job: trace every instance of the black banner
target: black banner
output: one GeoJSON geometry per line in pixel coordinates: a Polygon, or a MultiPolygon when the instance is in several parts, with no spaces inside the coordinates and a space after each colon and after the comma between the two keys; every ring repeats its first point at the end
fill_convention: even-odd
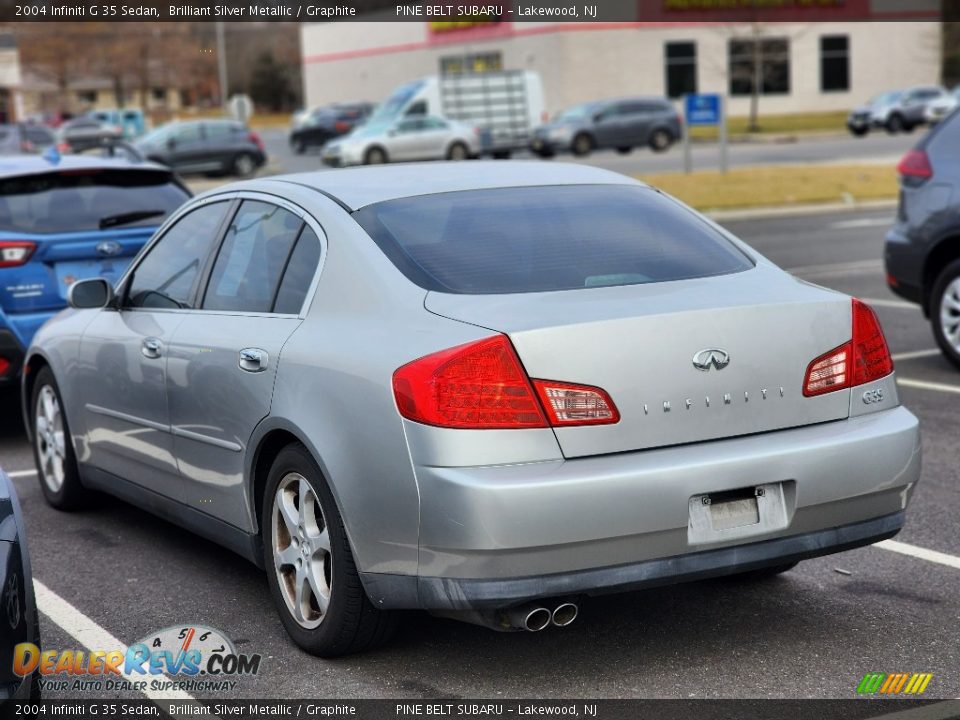
{"type": "Polygon", "coordinates": [[[31,717],[98,718],[158,717],[163,718],[312,718],[320,720],[343,718],[366,720],[477,720],[502,718],[528,720],[557,717],[562,719],[597,720],[872,720],[896,715],[896,720],[953,720],[960,717],[960,701],[871,700],[506,700],[420,700],[416,699],[376,700],[163,700],[84,700],[8,701],[0,706],[0,720],[31,717]]]}

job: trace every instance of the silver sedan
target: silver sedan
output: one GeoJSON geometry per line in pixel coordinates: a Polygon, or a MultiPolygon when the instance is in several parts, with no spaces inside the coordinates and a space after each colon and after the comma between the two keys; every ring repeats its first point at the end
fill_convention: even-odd
{"type": "Polygon", "coordinates": [[[90,489],[116,495],[228,547],[265,568],[281,621],[297,644],[313,654],[332,656],[366,649],[388,638],[399,610],[419,608],[506,631],[570,625],[584,597],[726,574],[769,575],[787,571],[800,560],[876,542],[898,533],[921,471],[918,420],[899,403],[891,355],[876,317],[866,303],[795,279],[719,227],[657,190],[615,173],[575,165],[482,162],[408,165],[273,177],[225,186],[192,200],[167,221],[114,288],[101,279],[75,283],[69,308],[40,329],[25,361],[23,396],[43,492],[51,505],[67,511],[91,500],[90,489]]]}
{"type": "Polygon", "coordinates": [[[333,166],[344,166],[418,160],[463,160],[479,156],[481,152],[481,134],[476,128],[452,120],[431,116],[416,116],[382,122],[376,121],[358,128],[349,134],[326,144],[321,152],[324,163],[333,166]]]}

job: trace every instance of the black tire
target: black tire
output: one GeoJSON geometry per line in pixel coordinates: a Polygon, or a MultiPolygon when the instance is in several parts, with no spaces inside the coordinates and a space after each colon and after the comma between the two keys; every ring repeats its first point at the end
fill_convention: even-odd
{"type": "Polygon", "coordinates": [[[89,492],[83,487],[79,474],[66,415],[63,411],[62,397],[53,374],[49,367],[43,367],[37,374],[32,391],[30,420],[33,437],[32,447],[40,485],[45,498],[50,505],[59,510],[67,511],[83,508],[89,492]],[[59,406],[62,424],[64,452],[63,463],[63,483],[57,488],[46,480],[41,457],[41,445],[46,446],[46,441],[39,436],[37,425],[38,402],[45,388],[50,388],[59,406]]]}
{"type": "Polygon", "coordinates": [[[664,152],[672,145],[674,139],[671,133],[667,130],[663,128],[657,128],[651,134],[648,141],[650,149],[656,152],[664,152]]]}
{"type": "Polygon", "coordinates": [[[231,165],[232,175],[243,178],[250,177],[256,172],[257,168],[256,158],[252,155],[248,153],[239,153],[233,159],[231,165]]]}
{"type": "Polygon", "coordinates": [[[571,150],[574,155],[579,157],[583,157],[590,154],[594,148],[594,142],[591,136],[586,133],[580,133],[574,137],[571,144],[571,150]]]}
{"type": "Polygon", "coordinates": [[[470,152],[468,147],[461,142],[458,141],[451,144],[446,153],[446,159],[452,161],[460,161],[470,159],[470,152]]]}
{"type": "Polygon", "coordinates": [[[297,645],[310,654],[330,658],[370,650],[388,641],[396,629],[397,613],[379,610],[371,604],[361,583],[344,526],[332,494],[318,466],[304,446],[298,443],[287,446],[279,453],[270,470],[263,499],[261,525],[265,563],[270,591],[284,627],[297,645]],[[317,626],[311,629],[301,626],[288,607],[275,565],[272,526],[277,491],[282,481],[295,473],[306,480],[318,500],[329,539],[329,577],[330,599],[325,613],[317,626]]]}
{"type": "Polygon", "coordinates": [[[851,134],[855,137],[865,137],[869,131],[869,127],[850,127],[849,130],[851,134]]]}
{"type": "Polygon", "coordinates": [[[800,561],[793,561],[795,562],[786,563],[733,574],[727,577],[735,581],[746,581],[750,582],[763,580],[774,577],[789,571],[796,567],[800,561]]]}
{"type": "Polygon", "coordinates": [[[960,367],[960,349],[947,338],[947,328],[956,327],[960,332],[960,311],[944,306],[944,299],[947,294],[956,301],[960,303],[960,292],[957,288],[960,283],[960,260],[956,260],[947,266],[939,275],[933,285],[930,298],[929,314],[934,336],[939,347],[946,358],[959,369],[960,367]]]}
{"type": "Polygon", "coordinates": [[[885,128],[889,134],[895,134],[903,131],[905,127],[903,117],[898,113],[892,113],[886,121],[885,128]]]}
{"type": "Polygon", "coordinates": [[[386,151],[377,145],[368,149],[364,155],[364,164],[369,165],[384,164],[389,161],[386,151]]]}
{"type": "Polygon", "coordinates": [[[616,147],[616,152],[622,155],[625,155],[631,153],[633,148],[629,146],[616,147]]]}

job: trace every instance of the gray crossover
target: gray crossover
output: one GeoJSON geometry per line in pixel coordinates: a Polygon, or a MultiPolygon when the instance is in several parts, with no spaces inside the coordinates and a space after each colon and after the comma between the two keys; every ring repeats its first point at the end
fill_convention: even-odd
{"type": "Polygon", "coordinates": [[[896,534],[921,470],[917,419],[899,404],[891,359],[875,314],[856,299],[796,280],[714,224],[657,190],[609,171],[560,164],[475,162],[393,166],[282,176],[226,186],[190,201],[167,221],[114,288],[95,279],[74,284],[69,308],[42,328],[28,354],[24,376],[25,408],[44,494],[52,505],[66,510],[90,501],[89,489],[115,494],[236,551],[265,568],[282,623],[299,646],[324,657],[365,649],[388,638],[399,610],[419,608],[503,630],[535,630],[572,623],[582,597],[732,573],[775,574],[807,558],[872,543],[896,534]]]}

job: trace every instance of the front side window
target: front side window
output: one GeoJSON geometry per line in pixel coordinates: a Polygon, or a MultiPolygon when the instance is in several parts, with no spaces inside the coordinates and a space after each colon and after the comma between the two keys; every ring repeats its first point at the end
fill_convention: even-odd
{"type": "Polygon", "coordinates": [[[280,207],[259,201],[244,200],[228,228],[223,244],[213,268],[203,304],[205,310],[248,312],[271,312],[279,283],[303,224],[298,216],[280,207]]]}
{"type": "Polygon", "coordinates": [[[125,306],[135,308],[166,309],[191,309],[196,285],[205,261],[217,237],[217,233],[229,204],[225,202],[216,202],[201,207],[180,218],[153,246],[135,269],[129,282],[125,306]]]}
{"type": "Polygon", "coordinates": [[[778,94],[790,94],[790,69],[789,40],[785,38],[764,38],[762,39],[731,39],[729,43],[729,60],[728,67],[730,94],[735,96],[752,95],[755,83],[759,83],[758,92],[763,95],[778,94]]]}
{"type": "Polygon", "coordinates": [[[355,212],[354,217],[388,257],[411,280],[427,290],[467,294],[524,293],[664,282],[740,272],[753,266],[749,258],[699,217],[648,187],[624,185],[579,185],[477,190],[418,196],[377,203],[355,212]]]}

